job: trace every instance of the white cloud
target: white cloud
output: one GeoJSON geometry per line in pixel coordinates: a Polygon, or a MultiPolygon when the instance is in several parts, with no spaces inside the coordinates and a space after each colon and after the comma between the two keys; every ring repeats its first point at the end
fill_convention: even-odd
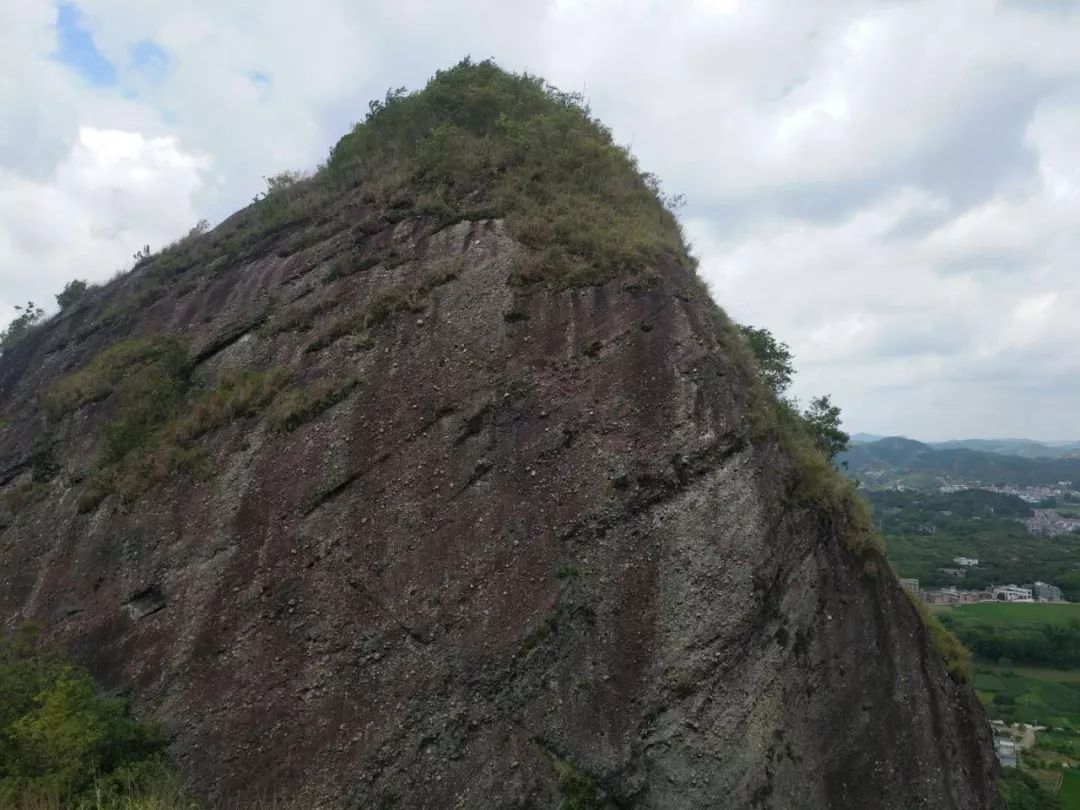
{"type": "Polygon", "coordinates": [[[181,234],[199,219],[192,202],[207,161],[186,153],[173,137],[144,138],[140,133],[82,127],[69,154],[49,177],[37,181],[0,169],[0,261],[5,282],[0,293],[0,309],[11,314],[14,306],[30,298],[40,305],[52,305],[52,295],[74,277],[97,282],[130,265],[133,252],[144,244],[162,245],[181,234]]]}

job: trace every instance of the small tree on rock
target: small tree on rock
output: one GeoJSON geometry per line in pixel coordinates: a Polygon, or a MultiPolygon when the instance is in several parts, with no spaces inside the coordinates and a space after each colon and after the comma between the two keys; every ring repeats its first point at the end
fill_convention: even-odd
{"type": "Polygon", "coordinates": [[[812,399],[810,405],[803,413],[804,421],[815,442],[828,458],[832,459],[849,447],[850,436],[840,428],[841,418],[840,408],[832,403],[829,395],[823,395],[812,399]]]}
{"type": "Polygon", "coordinates": [[[779,401],[802,419],[804,425],[814,442],[831,461],[849,447],[850,436],[840,428],[841,420],[841,409],[832,403],[829,395],[822,395],[811,400],[810,406],[800,414],[796,400],[785,396],[794,374],[793,356],[788,345],[778,339],[767,329],[740,324],[739,328],[755,357],[760,378],[768,386],[779,401]]]}
{"type": "Polygon", "coordinates": [[[769,330],[741,324],[739,328],[755,356],[761,378],[772,390],[777,397],[782,397],[790,385],[794,372],[793,357],[788,345],[776,339],[769,330]]]}
{"type": "Polygon", "coordinates": [[[61,293],[56,295],[56,300],[61,310],[64,310],[76,303],[83,295],[86,291],[88,286],[86,282],[82,280],[72,280],[66,284],[61,293]]]}
{"type": "Polygon", "coordinates": [[[21,313],[9,324],[7,329],[0,333],[0,351],[6,351],[18,344],[44,317],[44,310],[36,306],[32,301],[28,301],[25,307],[19,305],[14,308],[21,313]]]}

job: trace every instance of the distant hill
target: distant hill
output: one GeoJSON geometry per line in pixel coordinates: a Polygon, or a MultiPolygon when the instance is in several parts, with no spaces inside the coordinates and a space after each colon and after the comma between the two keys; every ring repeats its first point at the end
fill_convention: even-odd
{"type": "Polygon", "coordinates": [[[868,443],[878,441],[886,437],[881,435],[861,432],[851,434],[850,439],[852,443],[868,443]]]}
{"type": "Polygon", "coordinates": [[[972,439],[930,443],[934,449],[966,449],[1003,455],[1012,455],[1027,458],[1059,458],[1080,457],[1080,442],[1050,442],[1044,443],[1026,439],[1007,438],[1009,439],[972,439]]]}
{"type": "Polygon", "coordinates": [[[1069,481],[1080,487],[1080,457],[1025,457],[1017,454],[1007,455],[1001,452],[971,449],[959,442],[930,445],[902,437],[889,437],[872,442],[857,443],[837,458],[840,463],[846,463],[848,472],[869,487],[888,487],[900,483],[913,487],[934,489],[946,482],[992,485],[1011,484],[1026,486],[1054,485],[1061,481],[1069,481]]]}

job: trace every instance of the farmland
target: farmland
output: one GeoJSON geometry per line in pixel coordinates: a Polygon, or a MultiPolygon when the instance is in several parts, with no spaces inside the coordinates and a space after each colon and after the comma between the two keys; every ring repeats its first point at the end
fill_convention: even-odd
{"type": "Polygon", "coordinates": [[[963,623],[989,622],[1015,626],[1020,625],[1044,625],[1067,626],[1072,622],[1080,623],[1080,603],[1035,603],[1003,602],[982,602],[939,609],[939,616],[947,613],[963,623]]]}
{"type": "Polygon", "coordinates": [[[943,624],[958,636],[980,660],[994,663],[1064,669],[1080,668],[1080,605],[1059,603],[1007,603],[988,602],[963,605],[941,610],[937,614],[943,624]]]}

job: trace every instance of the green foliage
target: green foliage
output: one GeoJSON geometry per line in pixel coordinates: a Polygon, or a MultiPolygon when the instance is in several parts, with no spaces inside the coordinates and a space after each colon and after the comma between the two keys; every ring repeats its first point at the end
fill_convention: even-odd
{"type": "Polygon", "coordinates": [[[199,437],[234,420],[249,417],[266,407],[288,380],[281,370],[229,373],[209,390],[193,390],[190,378],[191,365],[186,346],[176,337],[159,335],[122,341],[100,352],[85,367],[61,379],[42,395],[42,405],[53,420],[89,402],[114,397],[111,418],[103,428],[100,456],[80,499],[80,509],[91,510],[112,493],[120,496],[121,502],[129,505],[149,489],[177,471],[198,471],[204,467],[204,455],[196,443],[199,437]]]}
{"type": "Polygon", "coordinates": [[[214,388],[197,395],[189,407],[178,417],[165,427],[160,438],[167,443],[183,445],[194,441],[200,437],[235,420],[253,417],[269,405],[277,393],[287,382],[288,376],[283,370],[275,368],[263,371],[240,371],[227,374],[214,388]]]}
{"type": "Polygon", "coordinates": [[[79,301],[85,293],[88,288],[87,282],[80,280],[72,280],[66,284],[61,293],[56,295],[56,300],[61,310],[65,310],[79,301]]]}
{"type": "Polygon", "coordinates": [[[753,355],[759,379],[768,387],[774,398],[786,405],[791,414],[801,418],[804,431],[831,462],[840,453],[848,448],[850,436],[840,428],[841,418],[840,408],[832,403],[828,395],[816,397],[802,414],[795,413],[795,401],[784,397],[794,373],[793,357],[787,344],[779,341],[766,329],[743,325],[737,327],[753,355]]]}
{"type": "Polygon", "coordinates": [[[125,378],[147,376],[152,378],[186,376],[188,362],[186,348],[178,338],[164,335],[156,335],[145,338],[134,338],[125,340],[108,347],[97,355],[83,368],[58,380],[41,397],[42,404],[50,417],[56,419],[86,403],[101,400],[113,393],[125,378]]]}
{"type": "Polygon", "coordinates": [[[264,177],[266,184],[266,189],[255,196],[254,202],[273,201],[298,183],[305,179],[305,175],[301,172],[295,171],[284,171],[272,176],[264,177]]]}
{"type": "Polygon", "coordinates": [[[323,326],[306,348],[307,353],[320,351],[346,335],[365,335],[365,347],[369,348],[375,343],[369,334],[394,314],[405,312],[419,313],[424,311],[429,294],[436,288],[457,278],[464,271],[465,263],[461,256],[439,263],[420,278],[383,287],[379,289],[366,309],[359,313],[347,313],[332,320],[323,326]]]}
{"type": "Polygon", "coordinates": [[[342,380],[330,378],[321,378],[307,385],[286,391],[278,398],[269,414],[270,422],[285,431],[292,431],[315,418],[330,408],[347,398],[361,383],[355,377],[342,380]]]}
{"type": "Polygon", "coordinates": [[[873,549],[883,554],[885,548],[873,524],[870,508],[857,491],[854,484],[839,473],[824,454],[815,437],[808,431],[806,422],[787,402],[777,401],[772,406],[776,415],[776,428],[780,441],[794,464],[795,475],[790,494],[797,503],[818,507],[828,517],[847,548],[857,554],[873,549]]]}
{"type": "Polygon", "coordinates": [[[339,302],[333,298],[314,299],[314,300],[301,299],[274,311],[272,317],[259,327],[259,334],[264,337],[271,337],[283,332],[305,332],[311,329],[319,317],[336,306],[339,302]]]}
{"type": "Polygon", "coordinates": [[[823,395],[813,399],[803,414],[803,418],[810,434],[818,446],[831,461],[849,446],[850,436],[840,428],[840,408],[832,403],[828,395],[823,395]]]}
{"type": "Polygon", "coordinates": [[[13,516],[30,506],[42,500],[47,493],[47,487],[42,483],[31,478],[19,482],[5,491],[0,497],[4,506],[8,511],[13,516]]]}
{"type": "Polygon", "coordinates": [[[418,208],[444,222],[503,214],[517,239],[543,253],[546,278],[557,277],[567,284],[599,282],[640,268],[666,251],[691,266],[677,220],[661,199],[654,178],[640,172],[628,150],[613,144],[610,132],[592,117],[580,96],[560,92],[535,77],[506,73],[490,62],[465,62],[436,74],[424,90],[410,95],[399,89],[389,92],[384,100],[372,102],[366,119],[335,146],[322,176],[333,183],[362,186],[366,200],[391,220],[390,212],[418,208]]]}
{"type": "Polygon", "coordinates": [[[578,563],[565,563],[558,567],[556,574],[558,579],[565,581],[575,581],[581,579],[584,575],[584,570],[578,563]]]}
{"type": "Polygon", "coordinates": [[[152,442],[159,428],[178,415],[185,402],[189,382],[190,364],[186,349],[178,341],[166,344],[172,349],[158,354],[152,362],[129,367],[115,385],[114,392],[118,400],[113,417],[103,429],[101,464],[106,465],[115,464],[131,454],[144,449],[152,442]]]}
{"type": "Polygon", "coordinates": [[[368,255],[362,258],[350,254],[337,258],[331,265],[325,277],[325,281],[329,282],[365,271],[377,265],[384,258],[379,254],[368,255]]]}
{"type": "Polygon", "coordinates": [[[999,605],[991,603],[959,606],[939,614],[941,621],[981,658],[988,661],[1005,661],[1057,668],[1080,668],[1080,605],[999,605]],[[1050,615],[1051,611],[1060,615],[1050,615]]]}
{"type": "Polygon", "coordinates": [[[1001,796],[1009,810],[1059,810],[1061,806],[1058,798],[1043,788],[1033,776],[1017,768],[1006,767],[1002,769],[1002,773],[998,781],[998,789],[1001,796]]]}
{"type": "Polygon", "coordinates": [[[596,781],[593,777],[577,768],[572,763],[549,754],[552,767],[560,794],[559,810],[601,810],[607,805],[603,802],[602,794],[596,781]]]}
{"type": "MultiPolygon", "coordinates": [[[[44,643],[36,626],[25,626],[0,641],[0,807],[115,808],[136,807],[129,800],[161,793],[160,786],[171,781],[174,799],[183,795],[161,758],[165,742],[158,728],[134,717],[125,701],[103,695],[86,671],[66,660],[59,652],[44,643]]],[[[192,807],[189,801],[143,805],[147,807],[192,807]]]]}
{"type": "Polygon", "coordinates": [[[1074,731],[1054,731],[1042,730],[1037,733],[1037,748],[1042,751],[1051,751],[1064,754],[1074,759],[1080,759],[1080,734],[1074,731]]]}
{"type": "Polygon", "coordinates": [[[977,590],[994,584],[1044,581],[1059,585],[1066,600],[1080,601],[1080,536],[1069,534],[1051,537],[1032,537],[1019,519],[1030,515],[1032,507],[1014,496],[978,490],[953,493],[938,493],[875,491],[866,492],[876,520],[888,542],[890,562],[900,576],[917,578],[924,587],[950,585],[977,590]],[[962,578],[956,579],[942,573],[940,569],[955,567],[952,561],[957,555],[979,559],[979,567],[965,569],[962,578]]]}
{"type": "Polygon", "coordinates": [[[13,319],[5,330],[0,333],[0,351],[10,350],[26,337],[44,318],[44,310],[36,306],[31,300],[24,306],[16,306],[15,309],[21,313],[13,319]]]}
{"type": "Polygon", "coordinates": [[[971,674],[971,653],[962,643],[917,596],[909,593],[904,589],[927,629],[934,647],[944,660],[948,672],[953,679],[959,682],[969,681],[971,674]]]}
{"type": "MultiPolygon", "coordinates": [[[[1080,810],[1080,772],[1070,769],[1062,773],[1062,781],[1059,796],[1062,810],[1080,810]]],[[[1048,810],[1058,810],[1052,806],[1048,806],[1048,810]]],[[[1008,810],[1012,810],[1011,803],[1008,810]]]]}
{"type": "Polygon", "coordinates": [[[138,268],[147,264],[153,255],[149,243],[142,248],[138,249],[132,256],[134,263],[133,268],[138,268]]]}
{"type": "MultiPolygon", "coordinates": [[[[1071,738],[1071,746],[1076,747],[1080,728],[1080,670],[1061,670],[1005,664],[994,664],[976,660],[972,682],[990,718],[1009,722],[1021,722],[1065,729],[1071,738]]],[[[1057,732],[1039,732],[1039,746],[1047,750],[1057,750],[1054,744],[1043,745],[1044,738],[1057,732]]]]}
{"type": "Polygon", "coordinates": [[[152,487],[178,471],[199,472],[205,468],[205,457],[196,442],[200,437],[235,420],[252,417],[267,407],[287,381],[287,375],[277,368],[266,371],[245,371],[228,374],[212,389],[191,394],[185,389],[179,402],[161,412],[167,419],[138,421],[138,431],[130,428],[128,414],[144,415],[146,403],[132,404],[129,411],[122,406],[120,415],[106,426],[104,451],[80,501],[82,510],[92,509],[110,494],[117,494],[123,504],[131,504],[152,487]],[[128,438],[119,454],[108,441],[111,431],[128,438]]]}
{"type": "Polygon", "coordinates": [[[782,397],[790,386],[794,371],[793,356],[787,344],[776,339],[769,330],[746,325],[739,325],[738,329],[746,340],[755,358],[760,376],[776,397],[782,397]]]}

